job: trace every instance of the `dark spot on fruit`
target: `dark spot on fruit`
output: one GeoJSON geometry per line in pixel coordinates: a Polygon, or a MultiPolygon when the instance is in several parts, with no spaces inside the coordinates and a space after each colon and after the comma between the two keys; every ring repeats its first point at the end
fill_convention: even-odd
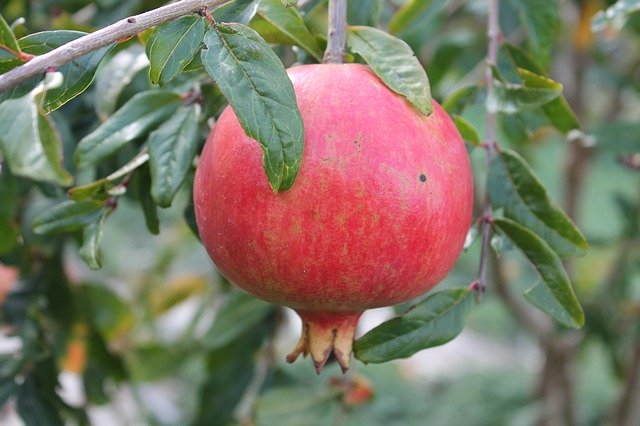
{"type": "Polygon", "coordinates": [[[419,178],[421,182],[426,182],[427,178],[425,174],[421,174],[419,178]]]}

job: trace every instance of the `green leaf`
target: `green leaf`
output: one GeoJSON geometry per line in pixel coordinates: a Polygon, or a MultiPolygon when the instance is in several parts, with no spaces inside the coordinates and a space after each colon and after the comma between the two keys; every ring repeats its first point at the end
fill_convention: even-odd
{"type": "Polygon", "coordinates": [[[201,45],[207,25],[206,19],[197,15],[187,15],[157,27],[147,43],[147,53],[150,63],[149,76],[152,84],[164,84],[176,77],[191,61],[201,45]]]}
{"type": "Polygon", "coordinates": [[[151,176],[151,195],[155,203],[162,207],[169,207],[175,195],[192,165],[198,144],[199,137],[198,124],[200,112],[200,106],[195,104],[188,107],[181,108],[164,124],[150,135],[148,142],[149,152],[149,160],[151,176]]]}
{"type": "Polygon", "coordinates": [[[0,147],[13,174],[39,181],[50,181],[62,185],[69,185],[73,179],[63,167],[61,140],[53,125],[51,119],[40,112],[37,105],[47,87],[44,82],[25,96],[0,103],[0,147]]]}
{"type": "Polygon", "coordinates": [[[457,115],[453,115],[452,117],[456,126],[462,137],[464,141],[468,143],[473,146],[479,146],[481,142],[481,138],[476,128],[469,122],[461,116],[457,115]]]}
{"type": "Polygon", "coordinates": [[[102,238],[104,223],[108,214],[108,210],[105,210],[97,221],[86,226],[83,232],[83,242],[79,252],[80,256],[91,269],[101,269],[101,263],[99,255],[99,250],[100,242],[102,238]]]}
{"type": "Polygon", "coordinates": [[[341,395],[340,390],[333,388],[325,388],[320,391],[314,391],[307,386],[295,385],[290,385],[271,388],[258,399],[256,406],[256,426],[297,426],[302,425],[325,426],[333,426],[337,424],[341,407],[340,400],[341,395]]]}
{"type": "Polygon", "coordinates": [[[392,90],[408,99],[422,114],[429,115],[433,109],[430,88],[427,74],[409,46],[403,41],[375,28],[358,26],[348,28],[347,45],[351,51],[360,55],[365,60],[380,79],[392,90]]]}
{"type": "MultiPolygon", "coordinates": [[[[14,57],[13,53],[14,52],[20,52],[21,49],[15,36],[11,28],[2,15],[0,15],[0,51],[9,53],[9,57],[12,58],[14,57]],[[9,52],[2,48],[5,47],[11,49],[13,52],[9,52]]],[[[4,59],[1,53],[0,54],[0,59],[4,59]]]]}
{"type": "Polygon", "coordinates": [[[143,135],[173,114],[180,104],[180,96],[172,92],[163,90],[150,90],[136,95],[106,121],[91,133],[83,138],[76,147],[74,158],[78,167],[85,167],[96,163],[112,154],[125,144],[143,135]]]}
{"type": "Polygon", "coordinates": [[[97,114],[101,121],[106,121],[109,116],[115,111],[118,99],[123,90],[133,79],[136,74],[149,65],[149,62],[142,46],[138,44],[136,44],[115,54],[99,71],[96,78],[95,91],[95,109],[97,114]]]}
{"type": "Polygon", "coordinates": [[[26,426],[63,426],[64,424],[53,401],[57,399],[57,395],[52,396],[45,394],[45,390],[41,389],[39,381],[33,374],[28,374],[17,392],[17,402],[16,406],[18,413],[26,426]]]}
{"type": "Polygon", "coordinates": [[[274,328],[274,318],[269,318],[252,327],[225,346],[211,351],[207,356],[208,369],[205,382],[200,391],[199,408],[195,418],[194,425],[198,426],[221,425],[230,425],[235,408],[245,394],[254,377],[256,362],[255,358],[265,339],[274,328]]]}
{"type": "MultiPolygon", "coordinates": [[[[577,117],[571,108],[564,96],[561,95],[556,98],[548,102],[542,106],[546,115],[554,126],[556,128],[565,134],[575,129],[580,129],[580,125],[577,117]]],[[[562,85],[542,75],[533,73],[526,69],[522,68],[518,68],[518,73],[522,79],[525,87],[535,88],[539,88],[562,91],[562,85]]]]}
{"type": "Polygon", "coordinates": [[[33,222],[33,229],[36,234],[49,234],[71,232],[79,230],[99,219],[103,213],[104,209],[104,203],[100,201],[85,201],[81,202],[65,201],[46,210],[37,215],[33,222]]]}
{"type": "Polygon", "coordinates": [[[236,22],[247,25],[255,15],[258,8],[259,0],[234,0],[223,4],[212,10],[212,14],[216,22],[220,23],[231,22],[236,22]]]}
{"type": "Polygon", "coordinates": [[[377,26],[382,8],[382,0],[351,0],[347,2],[347,20],[350,25],[361,25],[373,27],[377,26]]]}
{"type": "Polygon", "coordinates": [[[584,314],[577,298],[572,288],[567,274],[560,258],[546,242],[532,231],[509,219],[494,219],[493,226],[506,234],[516,247],[528,258],[540,275],[544,284],[548,287],[549,292],[534,288],[528,291],[528,299],[533,300],[533,304],[568,327],[579,328],[584,324],[584,314]]]}
{"type": "Polygon", "coordinates": [[[546,190],[526,161],[515,152],[508,150],[503,150],[491,161],[488,178],[488,190],[492,206],[496,208],[503,208],[505,216],[515,220],[530,229],[542,238],[562,257],[567,257],[575,255],[583,255],[588,247],[588,243],[580,231],[566,215],[550,198],[546,190]]]}
{"type": "Polygon", "coordinates": [[[304,133],[302,119],[297,105],[293,87],[280,60],[255,31],[240,24],[218,24],[216,29],[208,31],[205,37],[206,49],[202,51],[202,61],[208,74],[212,76],[231,105],[247,135],[259,141],[264,151],[263,165],[272,189],[277,192],[291,187],[298,173],[304,144],[304,133]]]}
{"type": "MultiPolygon", "coordinates": [[[[93,80],[97,68],[103,58],[114,45],[110,45],[91,52],[71,62],[56,68],[64,77],[64,81],[59,87],[49,90],[40,106],[46,114],[57,109],[86,90],[93,80]]],[[[46,53],[67,43],[87,34],[76,31],[59,30],[55,31],[45,31],[28,35],[18,40],[23,51],[30,54],[39,55],[46,53]]],[[[0,101],[21,96],[32,89],[39,82],[39,77],[29,80],[13,89],[0,93],[0,101]]]]}
{"type": "Polygon", "coordinates": [[[148,231],[152,234],[156,235],[160,233],[160,227],[156,204],[153,201],[150,190],[151,182],[151,177],[148,165],[144,165],[137,170],[129,184],[129,187],[135,197],[139,202],[143,213],[148,231]]]}
{"type": "Polygon", "coordinates": [[[113,183],[105,178],[103,178],[96,181],[79,186],[71,188],[66,192],[72,200],[77,201],[85,200],[90,198],[98,200],[105,200],[109,197],[108,190],[113,187],[113,183]]]}
{"type": "Polygon", "coordinates": [[[274,312],[275,306],[239,291],[234,291],[229,294],[225,304],[217,313],[215,320],[212,326],[201,340],[204,346],[209,349],[217,349],[223,347],[240,336],[264,321],[266,317],[274,312]]]}
{"type": "Polygon", "coordinates": [[[545,0],[510,0],[511,3],[518,12],[519,17],[526,32],[530,43],[539,59],[544,59],[544,62],[548,62],[549,54],[553,38],[558,32],[560,25],[560,20],[558,6],[557,2],[545,0]]]}
{"type": "Polygon", "coordinates": [[[437,292],[432,294],[401,316],[385,322],[355,341],[354,346],[354,353],[357,359],[365,363],[380,363],[389,361],[393,359],[409,357],[420,350],[444,344],[456,337],[463,329],[466,318],[475,302],[475,292],[463,287],[458,287],[437,292]]]}
{"type": "Polygon", "coordinates": [[[640,124],[636,121],[615,121],[603,124],[595,128],[592,133],[599,149],[608,150],[618,153],[627,154],[632,154],[640,152],[640,124]]]}
{"type": "Polygon", "coordinates": [[[389,32],[393,34],[397,34],[408,27],[421,13],[428,9],[431,4],[431,0],[406,0],[392,17],[388,24],[389,32]]]}
{"type": "MultiPolygon", "coordinates": [[[[299,46],[311,55],[314,59],[321,63],[322,59],[323,53],[316,40],[306,26],[298,10],[294,7],[287,7],[279,0],[261,0],[258,10],[257,15],[265,21],[270,28],[270,32],[278,32],[285,38],[277,38],[278,41],[299,46]]],[[[272,41],[266,36],[266,41],[272,41]]]]}
{"type": "Polygon", "coordinates": [[[559,97],[562,93],[562,85],[544,77],[522,70],[527,75],[530,80],[530,84],[537,84],[542,85],[543,80],[547,87],[535,87],[508,82],[501,75],[497,68],[493,66],[494,82],[494,89],[493,93],[488,95],[486,101],[486,107],[489,112],[501,112],[509,114],[513,114],[523,111],[536,109],[559,97]],[[540,77],[536,80],[533,76],[540,77]]]}
{"type": "Polygon", "coordinates": [[[77,289],[82,303],[77,304],[83,311],[84,317],[89,320],[92,326],[99,331],[101,336],[108,342],[121,338],[133,329],[136,320],[132,309],[116,294],[104,286],[96,285],[82,285],[77,289]]]}
{"type": "Polygon", "coordinates": [[[593,17],[591,23],[591,30],[594,32],[598,32],[603,31],[608,28],[611,28],[616,31],[621,30],[627,22],[631,15],[639,11],[640,11],[640,0],[618,0],[617,2],[610,6],[605,10],[598,11],[593,17]]]}
{"type": "Polygon", "coordinates": [[[580,326],[576,322],[565,308],[556,298],[553,293],[547,285],[540,283],[538,283],[533,286],[524,292],[525,299],[530,303],[556,320],[560,323],[567,326],[576,328],[580,326]]]}
{"type": "Polygon", "coordinates": [[[443,109],[451,115],[456,114],[462,114],[468,104],[473,103],[477,97],[479,92],[479,88],[476,84],[472,86],[465,86],[455,91],[445,99],[445,100],[442,104],[443,109]]]}

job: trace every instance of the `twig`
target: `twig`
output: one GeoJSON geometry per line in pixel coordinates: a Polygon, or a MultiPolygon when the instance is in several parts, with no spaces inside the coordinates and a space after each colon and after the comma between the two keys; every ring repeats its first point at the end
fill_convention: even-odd
{"type": "Polygon", "coordinates": [[[195,13],[204,8],[222,4],[231,0],[182,0],[147,12],[126,18],[109,26],[72,41],[45,54],[36,56],[24,64],[0,76],[0,92],[7,90],[33,77],[44,73],[52,67],[57,68],[86,54],[108,45],[131,37],[144,30],[188,14],[195,13]]]}
{"type": "Polygon", "coordinates": [[[328,41],[323,60],[324,63],[342,63],[344,60],[344,54],[346,42],[347,8],[347,4],[346,0],[329,0],[329,7],[328,12],[329,16],[328,31],[328,41]]]}
{"type": "MultiPolygon", "coordinates": [[[[473,286],[478,292],[479,296],[483,293],[486,285],[486,278],[490,247],[489,246],[491,235],[491,208],[487,189],[488,185],[488,179],[483,198],[481,225],[481,229],[482,241],[478,276],[473,286]]],[[[494,93],[493,77],[492,73],[491,66],[496,64],[497,54],[500,34],[499,19],[499,5],[498,0],[489,0],[488,5],[488,36],[489,42],[488,47],[487,66],[485,75],[487,88],[487,97],[491,98],[494,93]]],[[[487,109],[486,116],[486,140],[484,144],[486,151],[486,160],[487,168],[489,167],[498,149],[495,135],[496,121],[496,114],[494,111],[487,109]]]]}

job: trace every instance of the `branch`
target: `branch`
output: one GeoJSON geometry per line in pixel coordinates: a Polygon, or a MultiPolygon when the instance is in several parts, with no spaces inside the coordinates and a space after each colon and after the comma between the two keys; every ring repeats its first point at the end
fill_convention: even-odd
{"type": "Polygon", "coordinates": [[[24,64],[0,76],[0,92],[7,90],[33,77],[44,73],[51,68],[57,68],[86,54],[108,45],[133,36],[144,30],[188,14],[194,13],[204,8],[228,2],[230,0],[182,0],[147,12],[129,17],[97,31],[83,36],[45,54],[36,56],[24,64]]]}
{"type": "Polygon", "coordinates": [[[344,59],[344,55],[346,42],[347,10],[347,0],[329,0],[329,6],[328,41],[323,60],[324,63],[342,63],[344,59]]]}
{"type": "MultiPolygon", "coordinates": [[[[486,72],[487,98],[492,97],[494,92],[493,78],[491,66],[496,64],[497,53],[500,35],[499,18],[499,0],[489,0],[488,8],[488,51],[486,72]]],[[[487,189],[488,185],[488,178],[487,180],[483,201],[481,224],[482,243],[478,276],[474,286],[479,295],[483,293],[486,283],[486,277],[490,246],[489,248],[491,233],[491,208],[487,189]]],[[[486,158],[487,170],[498,149],[495,135],[496,121],[496,113],[487,109],[486,118],[486,140],[484,145],[486,150],[486,158]]]]}

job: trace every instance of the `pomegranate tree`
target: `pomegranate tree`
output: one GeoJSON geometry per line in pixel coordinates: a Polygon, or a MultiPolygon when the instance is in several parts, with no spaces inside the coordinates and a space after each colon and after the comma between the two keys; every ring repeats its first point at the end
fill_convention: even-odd
{"type": "Polygon", "coordinates": [[[472,178],[467,152],[454,123],[436,102],[431,116],[423,116],[401,96],[393,92],[366,66],[355,64],[324,64],[293,67],[289,71],[305,127],[305,146],[298,178],[292,188],[277,194],[271,189],[262,166],[263,154],[259,144],[246,135],[230,106],[223,112],[210,135],[201,156],[195,179],[194,198],[197,222],[203,243],[221,273],[240,288],[261,299],[293,308],[303,320],[302,336],[296,348],[286,358],[291,363],[301,354],[310,354],[319,373],[332,351],[344,371],[348,368],[358,319],[366,309],[396,304],[426,293],[447,275],[460,252],[472,217],[472,178]]]}

